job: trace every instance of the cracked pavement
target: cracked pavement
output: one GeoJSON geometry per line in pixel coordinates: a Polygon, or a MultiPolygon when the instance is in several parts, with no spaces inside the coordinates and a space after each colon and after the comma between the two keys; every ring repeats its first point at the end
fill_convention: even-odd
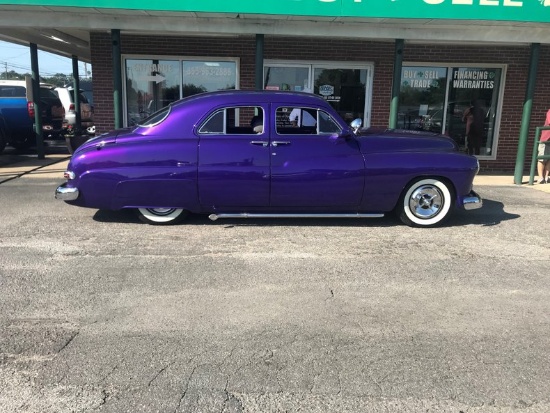
{"type": "Polygon", "coordinates": [[[212,224],[206,217],[191,217],[185,224],[167,227],[144,226],[130,213],[79,209],[53,199],[53,191],[61,179],[22,177],[0,184],[3,213],[0,242],[0,413],[129,412],[378,412],[529,413],[550,411],[550,338],[549,195],[522,187],[476,187],[485,200],[484,209],[458,213],[446,227],[428,230],[407,228],[391,217],[373,220],[220,220],[212,224]]]}

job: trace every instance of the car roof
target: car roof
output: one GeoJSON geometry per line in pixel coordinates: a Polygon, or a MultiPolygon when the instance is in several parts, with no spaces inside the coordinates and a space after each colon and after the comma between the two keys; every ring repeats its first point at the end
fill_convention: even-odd
{"type": "MultiPolygon", "coordinates": [[[[0,84],[4,85],[13,86],[21,86],[26,87],[26,81],[24,80],[0,80],[0,84]]],[[[54,85],[46,83],[40,82],[40,87],[54,88],[54,85]]]]}
{"type": "Polygon", "coordinates": [[[304,92],[282,91],[234,90],[223,90],[225,91],[206,92],[190,96],[174,103],[173,106],[185,105],[192,102],[197,102],[203,100],[214,100],[222,105],[224,102],[235,104],[268,103],[280,103],[302,105],[327,105],[326,101],[322,98],[313,94],[304,92]]]}

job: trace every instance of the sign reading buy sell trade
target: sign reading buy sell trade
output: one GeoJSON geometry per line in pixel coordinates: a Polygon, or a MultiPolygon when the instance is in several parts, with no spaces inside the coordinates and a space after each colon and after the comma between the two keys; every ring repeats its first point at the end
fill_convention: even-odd
{"type": "Polygon", "coordinates": [[[229,13],[341,17],[425,19],[447,19],[524,21],[529,22],[550,22],[550,0],[265,0],[261,1],[239,0],[164,0],[160,2],[152,2],[148,0],[135,0],[131,2],[119,0],[0,0],[0,4],[72,7],[84,7],[122,9],[154,10],[214,13],[229,13]]]}

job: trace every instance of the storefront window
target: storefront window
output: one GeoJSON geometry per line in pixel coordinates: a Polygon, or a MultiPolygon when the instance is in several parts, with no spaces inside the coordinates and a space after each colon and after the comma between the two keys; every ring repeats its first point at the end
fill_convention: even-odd
{"type": "Polygon", "coordinates": [[[301,67],[283,66],[285,67],[277,66],[266,66],[264,70],[265,75],[264,84],[264,90],[302,91],[311,92],[309,85],[309,73],[310,69],[309,66],[301,67]]]}
{"type": "Polygon", "coordinates": [[[180,61],[145,59],[126,59],[126,106],[127,124],[134,125],[159,109],[166,106],[171,102],[179,99],[180,79],[180,61]]]}
{"type": "Polygon", "coordinates": [[[236,63],[233,61],[222,62],[216,61],[183,61],[183,90],[182,97],[190,96],[198,93],[222,90],[227,90],[236,89],[236,63]]]}
{"type": "Polygon", "coordinates": [[[125,91],[126,103],[126,125],[134,125],[156,111],[181,98],[202,92],[231,89],[235,89],[237,84],[237,61],[204,61],[177,59],[171,60],[149,59],[140,59],[126,58],[125,63],[126,87],[125,91]]]}
{"type": "Polygon", "coordinates": [[[402,69],[401,87],[399,103],[400,103],[398,122],[398,128],[407,129],[415,129],[419,130],[426,129],[441,132],[443,120],[441,114],[445,103],[445,99],[447,80],[447,68],[431,67],[407,67],[402,69]],[[430,124],[425,124],[425,120],[432,115],[433,118],[430,124]]]}
{"type": "Polygon", "coordinates": [[[462,151],[479,156],[493,156],[495,145],[497,109],[499,102],[499,95],[503,68],[457,67],[417,66],[407,66],[402,69],[398,124],[399,128],[431,131],[448,135],[456,141],[462,151]]]}

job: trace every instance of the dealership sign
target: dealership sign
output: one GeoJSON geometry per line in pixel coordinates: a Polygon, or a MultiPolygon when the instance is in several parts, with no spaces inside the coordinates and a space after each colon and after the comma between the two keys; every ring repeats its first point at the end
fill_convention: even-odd
{"type": "Polygon", "coordinates": [[[119,0],[14,0],[4,1],[0,0],[0,5],[50,6],[69,7],[125,9],[177,11],[186,12],[256,14],[312,16],[331,17],[418,19],[447,19],[501,21],[518,21],[550,23],[550,0],[265,0],[260,2],[247,0],[166,0],[160,2],[152,2],[148,0],[135,0],[131,2],[119,0]]]}

